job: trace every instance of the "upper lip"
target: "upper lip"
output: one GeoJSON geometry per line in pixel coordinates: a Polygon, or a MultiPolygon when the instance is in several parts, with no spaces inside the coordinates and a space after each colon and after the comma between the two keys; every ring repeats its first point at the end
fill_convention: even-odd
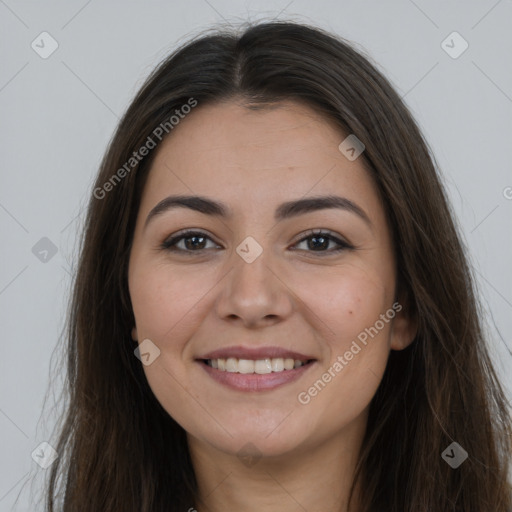
{"type": "Polygon", "coordinates": [[[217,349],[198,358],[203,360],[214,359],[221,359],[234,358],[241,359],[258,360],[270,358],[290,358],[295,360],[306,361],[314,359],[312,356],[305,355],[294,351],[275,346],[251,348],[240,346],[234,346],[230,347],[217,349]]]}

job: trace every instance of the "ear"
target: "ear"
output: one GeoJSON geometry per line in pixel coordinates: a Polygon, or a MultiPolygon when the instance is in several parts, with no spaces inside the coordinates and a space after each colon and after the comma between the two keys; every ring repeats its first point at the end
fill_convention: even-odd
{"type": "Polygon", "coordinates": [[[416,315],[408,308],[403,304],[411,304],[407,301],[401,302],[398,300],[393,304],[393,308],[396,312],[391,331],[391,341],[390,348],[393,350],[402,350],[408,347],[414,340],[417,334],[418,327],[417,322],[416,315]]]}
{"type": "Polygon", "coordinates": [[[131,333],[132,338],[134,341],[138,341],[138,338],[137,331],[136,327],[133,327],[131,333]]]}

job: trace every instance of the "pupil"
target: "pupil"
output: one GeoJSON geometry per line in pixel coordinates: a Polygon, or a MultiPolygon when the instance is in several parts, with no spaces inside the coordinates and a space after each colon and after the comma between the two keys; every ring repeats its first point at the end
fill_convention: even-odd
{"type": "Polygon", "coordinates": [[[326,244],[327,238],[323,236],[315,236],[310,238],[312,239],[310,240],[323,240],[323,243],[318,244],[316,243],[311,244],[310,247],[311,248],[325,248],[326,246],[326,244]]]}
{"type": "Polygon", "coordinates": [[[190,242],[191,240],[196,239],[200,239],[204,241],[204,237],[200,236],[193,236],[186,239],[186,244],[188,249],[193,248],[197,248],[199,244],[190,242]]]}
{"type": "MultiPolygon", "coordinates": [[[[309,239],[313,242],[309,244],[311,248],[315,249],[322,248],[326,248],[328,243],[327,238],[323,236],[314,236],[309,239]],[[321,240],[321,242],[317,241],[321,240]]],[[[186,239],[186,244],[188,249],[197,248],[204,243],[204,237],[200,236],[193,236],[186,239]],[[200,242],[196,242],[199,238],[200,242]],[[192,240],[196,240],[193,243],[192,240]]]]}

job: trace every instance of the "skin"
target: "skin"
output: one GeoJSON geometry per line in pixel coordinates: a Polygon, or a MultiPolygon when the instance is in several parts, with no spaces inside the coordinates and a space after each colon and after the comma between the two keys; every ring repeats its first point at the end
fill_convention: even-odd
{"type": "Polygon", "coordinates": [[[257,111],[248,109],[240,100],[197,107],[173,131],[159,149],[145,185],[137,219],[129,267],[129,287],[136,323],[131,334],[139,343],[148,338],[160,349],[160,356],[143,368],[151,389],[166,411],[185,429],[201,495],[196,507],[199,512],[232,510],[267,511],[346,511],[351,479],[366,427],[368,408],[382,378],[390,350],[402,350],[413,340],[415,328],[401,309],[306,406],[298,401],[298,394],[308,390],[350,347],[359,334],[378,320],[396,301],[396,271],[390,232],[376,188],[360,158],[350,162],[337,147],[345,137],[336,125],[315,113],[311,108],[291,101],[257,111]],[[275,345],[313,356],[317,361],[299,379],[273,390],[249,392],[233,390],[213,380],[195,359],[213,350],[235,345],[254,347],[275,345]],[[332,193],[352,200],[367,214],[372,226],[348,210],[324,209],[276,222],[273,211],[283,202],[332,193]],[[178,207],[156,216],[144,227],[149,212],[157,203],[171,194],[200,195],[222,202],[234,212],[232,218],[220,218],[178,207]],[[161,244],[186,227],[197,229],[209,237],[195,252],[182,240],[177,246],[190,254],[162,250],[161,244]],[[316,250],[307,231],[325,229],[356,248],[333,252],[336,242],[316,250]],[[248,264],[235,250],[248,235],[254,238],[264,251],[254,262],[248,264]],[[261,458],[247,465],[236,453],[249,443],[261,458]]]}

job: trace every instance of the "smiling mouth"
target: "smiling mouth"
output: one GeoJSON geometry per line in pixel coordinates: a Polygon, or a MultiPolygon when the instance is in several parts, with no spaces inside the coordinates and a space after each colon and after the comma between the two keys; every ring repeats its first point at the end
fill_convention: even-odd
{"type": "Polygon", "coordinates": [[[203,359],[203,363],[218,371],[231,373],[248,374],[265,374],[285,372],[308,365],[315,361],[314,359],[302,360],[287,358],[269,358],[253,360],[251,359],[241,359],[230,357],[231,358],[203,359]]]}

